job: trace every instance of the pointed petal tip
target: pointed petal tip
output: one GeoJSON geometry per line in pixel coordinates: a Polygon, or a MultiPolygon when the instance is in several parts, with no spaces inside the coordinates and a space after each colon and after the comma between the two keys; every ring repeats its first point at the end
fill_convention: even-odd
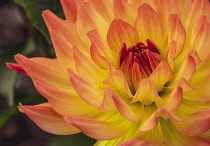
{"type": "Polygon", "coordinates": [[[176,116],[172,114],[172,113],[165,109],[157,109],[159,110],[155,110],[157,111],[155,112],[140,126],[139,130],[143,132],[145,131],[149,131],[153,129],[157,126],[159,119],[158,117],[160,116],[166,120],[170,119],[171,120],[178,122],[182,122],[183,120],[176,116]]]}
{"type": "Polygon", "coordinates": [[[14,63],[6,62],[6,66],[10,69],[11,69],[24,74],[27,75],[27,74],[23,68],[18,64],[14,63]]]}
{"type": "Polygon", "coordinates": [[[23,113],[24,113],[24,109],[23,105],[19,102],[19,106],[17,106],[18,110],[23,113]]]}
{"type": "Polygon", "coordinates": [[[48,9],[47,9],[43,11],[42,12],[42,16],[44,17],[48,15],[49,13],[53,13],[48,9]]]}
{"type": "MultiPolygon", "coordinates": [[[[113,122],[96,120],[94,119],[81,118],[77,117],[69,117],[66,119],[71,121],[73,126],[77,127],[79,129],[85,134],[92,138],[99,140],[111,140],[117,138],[121,136],[127,131],[130,126],[130,122],[129,122],[126,120],[118,119],[118,120],[113,122]]],[[[110,118],[113,119],[115,118],[110,118]]]]}

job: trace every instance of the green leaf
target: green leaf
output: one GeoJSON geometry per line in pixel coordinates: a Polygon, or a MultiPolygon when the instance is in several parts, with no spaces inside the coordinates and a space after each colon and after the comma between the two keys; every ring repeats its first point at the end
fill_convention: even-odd
{"type": "Polygon", "coordinates": [[[62,16],[61,6],[60,5],[58,0],[15,0],[16,3],[23,7],[24,11],[25,9],[26,14],[34,27],[39,31],[40,31],[45,38],[50,42],[50,39],[46,26],[42,17],[42,12],[47,9],[49,9],[54,12],[54,13],[59,15],[62,16]]]}
{"type": "Polygon", "coordinates": [[[91,146],[97,141],[88,137],[82,133],[80,133],[78,134],[71,135],[65,136],[53,136],[50,142],[49,141],[49,146],[91,146]]]}
{"type": "Polygon", "coordinates": [[[2,128],[7,122],[17,111],[17,107],[12,107],[14,108],[10,108],[8,109],[4,112],[0,114],[1,118],[0,123],[0,129],[2,129],[2,128]]]}
{"type": "Polygon", "coordinates": [[[15,71],[8,69],[5,65],[1,63],[0,66],[1,71],[0,72],[0,94],[5,98],[6,98],[7,101],[10,107],[11,106],[14,104],[14,86],[16,79],[17,73],[15,71]]]}
{"type": "Polygon", "coordinates": [[[7,101],[10,107],[11,106],[14,104],[14,86],[16,81],[17,75],[18,74],[14,71],[8,68],[7,69],[6,62],[14,62],[14,55],[16,55],[19,51],[20,53],[22,49],[16,48],[17,47],[12,47],[10,48],[0,48],[1,52],[0,50],[0,95],[5,98],[6,98],[7,101]]]}

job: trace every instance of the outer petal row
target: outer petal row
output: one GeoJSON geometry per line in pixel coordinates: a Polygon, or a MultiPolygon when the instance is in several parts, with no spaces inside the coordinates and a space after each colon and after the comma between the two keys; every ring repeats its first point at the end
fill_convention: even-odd
{"type": "Polygon", "coordinates": [[[95,108],[89,105],[81,99],[72,87],[70,88],[53,88],[46,85],[40,82],[35,82],[35,85],[40,94],[42,94],[48,101],[54,110],[58,113],[63,116],[70,116],[85,117],[89,117],[98,113],[99,111],[95,108]]]}
{"type": "Polygon", "coordinates": [[[121,117],[112,116],[108,121],[102,121],[98,120],[81,118],[75,117],[67,117],[68,120],[75,126],[79,129],[85,134],[95,139],[102,140],[109,140],[117,138],[121,136],[127,131],[130,126],[131,122],[121,117]]]}
{"type": "Polygon", "coordinates": [[[67,87],[71,86],[68,80],[68,76],[63,72],[58,63],[56,59],[40,58],[35,58],[29,59],[19,54],[15,56],[15,58],[18,63],[23,69],[32,79],[34,81],[40,81],[50,86],[59,87],[67,87]]]}
{"type": "Polygon", "coordinates": [[[53,134],[61,135],[65,135],[74,134],[80,132],[77,128],[71,125],[67,125],[66,121],[63,118],[63,117],[56,113],[51,107],[48,103],[44,103],[46,104],[42,104],[34,106],[19,106],[19,110],[24,113],[43,130],[53,134]]]}

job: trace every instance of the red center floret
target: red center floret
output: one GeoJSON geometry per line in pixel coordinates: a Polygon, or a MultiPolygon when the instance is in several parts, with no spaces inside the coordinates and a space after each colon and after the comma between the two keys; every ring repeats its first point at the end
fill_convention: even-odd
{"type": "Polygon", "coordinates": [[[120,69],[123,71],[130,88],[133,89],[137,89],[138,84],[140,80],[147,77],[153,72],[160,62],[162,60],[161,57],[160,53],[157,47],[156,46],[151,40],[147,39],[147,46],[145,45],[141,42],[139,42],[135,45],[128,48],[127,49],[126,44],[123,44],[121,50],[119,57],[119,61],[120,69]]]}

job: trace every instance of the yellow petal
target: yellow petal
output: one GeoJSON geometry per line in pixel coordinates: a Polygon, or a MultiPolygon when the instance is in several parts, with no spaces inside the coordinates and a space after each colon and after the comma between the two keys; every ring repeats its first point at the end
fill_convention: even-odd
{"type": "Polygon", "coordinates": [[[127,101],[125,101],[112,91],[111,89],[107,88],[105,91],[104,98],[102,103],[100,107],[99,106],[99,110],[104,111],[114,111],[118,110],[119,113],[127,119],[134,122],[139,122],[141,119],[143,114],[144,108],[144,106],[142,105],[136,104],[135,106],[133,103],[132,107],[128,105],[130,104],[125,102],[127,101]]]}
{"type": "Polygon", "coordinates": [[[151,79],[149,78],[144,78],[140,83],[134,98],[132,101],[133,102],[140,101],[141,103],[145,105],[149,105],[153,103],[154,102],[163,102],[163,101],[159,96],[151,79]]]}
{"type": "Polygon", "coordinates": [[[205,15],[203,16],[201,16],[196,23],[194,28],[193,29],[192,34],[192,38],[190,44],[190,48],[196,50],[201,60],[201,64],[199,65],[200,67],[205,64],[208,59],[209,59],[210,55],[210,48],[209,50],[210,43],[209,38],[210,40],[210,24],[207,19],[207,16],[205,15]]]}
{"type": "Polygon", "coordinates": [[[170,85],[170,87],[175,85],[175,84],[179,79],[184,78],[188,81],[191,79],[194,74],[196,70],[196,63],[193,57],[189,55],[187,55],[178,72],[173,81],[170,85]]]}
{"type": "Polygon", "coordinates": [[[200,92],[197,92],[189,93],[185,95],[185,98],[193,101],[202,102],[206,102],[210,101],[209,95],[210,87],[210,73],[208,73],[208,74],[203,77],[204,78],[199,78],[199,80],[192,82],[192,87],[196,89],[196,90],[200,92]]]}
{"type": "Polygon", "coordinates": [[[103,100],[103,91],[96,86],[90,82],[83,78],[82,78],[74,73],[70,70],[69,71],[70,80],[71,82],[73,87],[80,97],[86,102],[90,105],[97,108],[100,106],[103,100]]]}
{"type": "Polygon", "coordinates": [[[184,48],[186,37],[186,33],[181,21],[178,14],[170,14],[169,17],[168,21],[170,22],[168,22],[169,28],[169,36],[168,43],[171,43],[173,40],[177,42],[177,45],[175,57],[176,57],[181,53],[184,48]]]}
{"type": "Polygon", "coordinates": [[[178,122],[173,122],[173,125],[177,131],[186,136],[197,136],[207,131],[208,129],[209,131],[210,125],[210,113],[209,115],[210,109],[206,109],[208,110],[200,111],[198,112],[193,115],[192,115],[191,119],[186,121],[180,122],[176,123],[178,122]]]}
{"type": "Polygon", "coordinates": [[[90,119],[81,118],[77,117],[69,117],[68,120],[75,126],[79,129],[85,134],[92,138],[99,140],[111,140],[117,138],[121,136],[127,131],[130,126],[130,124],[131,122],[121,117],[118,117],[114,116],[109,119],[110,120],[115,118],[115,120],[111,122],[107,121],[102,121],[90,119]]]}
{"type": "Polygon", "coordinates": [[[135,27],[139,35],[139,39],[140,41],[145,43],[146,45],[146,39],[149,39],[153,41],[156,45],[160,47],[163,41],[163,39],[164,33],[162,24],[160,19],[157,13],[153,10],[151,6],[147,4],[144,4],[140,6],[138,10],[138,15],[136,20],[135,27]]]}
{"type": "Polygon", "coordinates": [[[84,48],[81,44],[81,43],[77,35],[76,28],[76,27],[75,23],[66,21],[61,19],[54,14],[49,10],[45,10],[42,14],[42,15],[47,26],[49,31],[52,30],[57,30],[61,31],[64,36],[69,42],[71,44],[73,44],[82,49],[84,48]]]}
{"type": "Polygon", "coordinates": [[[170,112],[176,109],[180,104],[182,102],[183,92],[182,88],[178,85],[173,89],[173,90],[170,96],[167,100],[166,102],[165,100],[165,106],[164,108],[170,112]]]}
{"type": "Polygon", "coordinates": [[[60,135],[65,135],[74,134],[80,132],[77,128],[71,125],[67,125],[66,121],[63,118],[63,117],[56,113],[51,107],[48,103],[44,103],[46,104],[42,104],[34,106],[19,106],[19,111],[24,113],[35,123],[43,130],[50,133],[60,135]]]}
{"type": "Polygon", "coordinates": [[[113,7],[113,1],[111,0],[91,0],[90,2],[94,7],[98,13],[106,19],[106,21],[110,23],[114,18],[113,7]]]}
{"type": "Polygon", "coordinates": [[[77,0],[76,2],[77,10],[77,21],[76,23],[77,33],[83,45],[85,46],[86,52],[89,52],[90,44],[90,42],[86,34],[90,31],[95,29],[98,30],[99,34],[104,38],[106,38],[106,33],[108,29],[108,24],[104,18],[97,12],[91,4],[90,2],[82,2],[81,0],[77,0]],[[88,14],[87,12],[88,9],[88,14]]]}
{"type": "MultiPolygon", "coordinates": [[[[115,94],[114,93],[112,97],[114,102],[114,103],[119,112],[120,113],[127,119],[133,122],[139,122],[141,119],[142,113],[137,112],[139,113],[138,114],[135,112],[133,110],[129,105],[118,96],[115,94]]],[[[139,106],[138,104],[137,106],[139,106]]]]}
{"type": "Polygon", "coordinates": [[[92,60],[99,66],[104,69],[106,68],[106,64],[105,63],[100,56],[103,56],[114,64],[117,65],[117,61],[114,56],[113,56],[107,43],[99,34],[96,29],[92,31],[88,32],[87,36],[88,36],[91,42],[91,45],[90,52],[92,60]]]}
{"type": "Polygon", "coordinates": [[[114,0],[114,13],[115,19],[120,19],[128,23],[133,26],[134,26],[136,18],[138,13],[137,8],[132,5],[128,3],[123,0],[114,0]]]}
{"type": "Polygon", "coordinates": [[[94,83],[98,86],[104,87],[103,80],[108,76],[108,72],[105,71],[100,68],[93,62],[91,58],[87,56],[83,53],[76,47],[74,45],[73,50],[73,55],[75,62],[75,64],[78,74],[82,77],[94,83]],[[91,77],[95,76],[94,77],[94,78],[91,77]]]}
{"type": "Polygon", "coordinates": [[[180,15],[182,22],[185,22],[186,20],[191,7],[193,0],[183,0],[185,1],[181,0],[176,0],[176,3],[178,7],[180,14],[180,15]]]}
{"type": "Polygon", "coordinates": [[[165,83],[171,79],[173,78],[173,73],[170,67],[167,62],[163,61],[162,61],[153,72],[150,76],[149,79],[150,77],[152,81],[153,81],[157,91],[158,91],[158,92],[162,90],[165,83]]]}
{"type": "Polygon", "coordinates": [[[139,136],[140,137],[136,136],[138,137],[135,137],[127,141],[120,144],[118,145],[121,146],[148,146],[157,145],[157,143],[155,143],[149,140],[144,139],[139,136]]]}
{"type": "Polygon", "coordinates": [[[129,47],[135,45],[138,41],[138,35],[134,27],[133,27],[129,24],[119,19],[116,19],[115,21],[114,19],[110,25],[107,36],[107,41],[109,46],[114,52],[119,53],[122,45],[124,43],[129,47]]]}
{"type": "Polygon", "coordinates": [[[189,13],[186,22],[187,34],[188,32],[189,36],[191,36],[191,32],[196,22],[199,18],[202,15],[206,15],[207,13],[208,17],[208,22],[210,19],[210,8],[209,1],[207,0],[194,0],[189,13]]]}
{"type": "Polygon", "coordinates": [[[191,86],[193,85],[190,85],[188,81],[184,78],[182,78],[177,82],[177,86],[180,86],[182,89],[184,94],[185,93],[191,93],[194,92],[192,93],[199,91],[197,90],[196,89],[191,86]]]}
{"type": "Polygon", "coordinates": [[[69,73],[67,72],[68,68],[69,68],[74,71],[76,71],[75,64],[74,65],[74,60],[73,56],[72,47],[68,42],[61,32],[57,30],[52,30],[54,31],[50,31],[51,37],[53,43],[54,49],[55,47],[56,54],[58,61],[59,64],[62,68],[64,72],[69,73]]]}
{"type": "Polygon", "coordinates": [[[113,71],[111,72],[109,77],[105,80],[104,79],[104,84],[108,85],[112,88],[114,88],[121,94],[125,97],[128,98],[132,98],[132,93],[131,95],[130,90],[124,76],[123,72],[120,70],[115,70],[117,71],[113,71]]]}
{"type": "Polygon", "coordinates": [[[126,0],[127,2],[131,4],[137,8],[141,5],[145,3],[148,4],[156,11],[157,7],[155,1],[153,0],[126,0]]]}
{"type": "Polygon", "coordinates": [[[98,109],[101,111],[116,111],[116,108],[113,100],[112,97],[114,93],[110,88],[106,88],[104,93],[104,97],[102,103],[99,107],[98,109]]]}
{"type": "Polygon", "coordinates": [[[178,117],[174,115],[168,111],[164,109],[159,109],[149,117],[141,126],[139,130],[142,131],[147,131],[151,130],[156,127],[156,126],[158,123],[158,117],[160,116],[164,118],[165,119],[170,119],[174,121],[181,122],[182,120],[178,117]]]}
{"type": "Polygon", "coordinates": [[[170,47],[167,54],[167,60],[172,70],[173,70],[173,62],[175,58],[177,46],[177,42],[173,40],[172,40],[170,44],[170,47]]]}
{"type": "Polygon", "coordinates": [[[175,0],[156,0],[157,7],[157,11],[163,23],[165,30],[166,31],[167,31],[166,29],[168,25],[168,19],[170,14],[179,14],[179,11],[177,6],[175,0]]]}

